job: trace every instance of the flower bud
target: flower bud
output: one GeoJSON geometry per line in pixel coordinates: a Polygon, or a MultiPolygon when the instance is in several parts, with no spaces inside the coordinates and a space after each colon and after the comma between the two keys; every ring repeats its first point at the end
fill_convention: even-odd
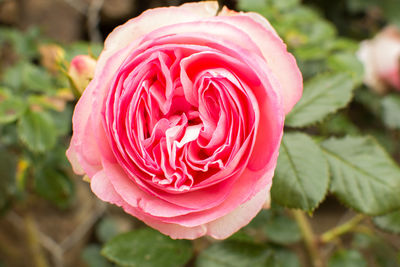
{"type": "Polygon", "coordinates": [[[400,31],[394,26],[387,27],[374,38],[370,40],[363,41],[357,54],[358,57],[363,64],[365,70],[364,83],[370,87],[375,91],[380,93],[384,92],[391,87],[400,90],[400,31]]]}
{"type": "Polygon", "coordinates": [[[52,73],[54,74],[58,72],[60,68],[60,62],[64,61],[65,52],[63,48],[55,44],[44,44],[46,45],[42,45],[39,47],[39,51],[41,58],[41,64],[48,70],[52,73]]]}
{"type": "Polygon", "coordinates": [[[73,85],[81,94],[85,88],[86,88],[90,81],[93,77],[96,64],[96,60],[89,56],[85,55],[79,55],[75,57],[74,57],[71,62],[68,71],[69,78],[70,78],[73,85]]]}

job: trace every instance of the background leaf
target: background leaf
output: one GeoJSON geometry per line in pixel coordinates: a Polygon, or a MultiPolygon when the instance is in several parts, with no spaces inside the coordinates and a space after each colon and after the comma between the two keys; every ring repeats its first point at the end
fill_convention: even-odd
{"type": "Polygon", "coordinates": [[[27,107],[26,103],[21,99],[17,96],[13,95],[2,88],[0,86],[0,124],[3,124],[12,122],[18,119],[24,112],[27,107]]]}
{"type": "Polygon", "coordinates": [[[101,249],[100,245],[92,244],[91,244],[84,248],[82,252],[82,259],[84,260],[88,267],[109,267],[113,266],[112,263],[108,262],[101,254],[101,249]]]}
{"type": "Polygon", "coordinates": [[[269,241],[276,243],[285,245],[286,244],[291,244],[297,242],[301,239],[301,235],[300,230],[297,223],[291,218],[286,215],[282,212],[278,214],[272,215],[269,219],[264,222],[265,226],[264,227],[266,235],[269,241]]]}
{"type": "Polygon", "coordinates": [[[358,251],[354,250],[342,250],[335,252],[331,258],[330,258],[328,263],[328,267],[356,267],[354,266],[361,267],[367,267],[367,263],[363,257],[358,251]]]}
{"type": "Polygon", "coordinates": [[[35,168],[35,189],[38,194],[43,197],[50,201],[54,204],[61,208],[66,208],[71,203],[74,192],[74,187],[72,182],[66,174],[58,170],[53,166],[43,166],[35,168]]]}
{"type": "Polygon", "coordinates": [[[288,115],[286,119],[285,124],[292,127],[304,127],[320,121],[329,114],[334,112],[348,104],[352,97],[352,91],[354,88],[354,84],[350,75],[343,73],[338,74],[324,74],[311,79],[304,84],[304,89],[303,96],[288,115]]]}
{"type": "Polygon", "coordinates": [[[186,240],[173,240],[166,236],[154,230],[148,228],[144,228],[118,235],[107,243],[106,243],[102,250],[102,254],[111,261],[123,266],[129,266],[152,267],[156,266],[171,267],[175,267],[184,266],[192,256],[193,250],[191,243],[186,240]]]}
{"type": "Polygon", "coordinates": [[[400,211],[396,211],[391,213],[380,216],[374,218],[373,221],[377,226],[385,230],[395,233],[400,234],[400,211]]]}
{"type": "Polygon", "coordinates": [[[298,208],[307,211],[313,211],[324,198],[328,189],[329,181],[328,165],[319,146],[308,136],[302,133],[285,133],[282,140],[278,161],[275,173],[274,182],[271,191],[272,201],[284,206],[292,208],[298,208]]]}
{"type": "Polygon", "coordinates": [[[382,113],[383,121],[387,127],[394,129],[400,129],[400,97],[399,95],[391,94],[393,95],[388,95],[383,98],[381,104],[382,102],[382,113]]]}
{"type": "Polygon", "coordinates": [[[264,266],[273,267],[301,267],[300,262],[296,254],[293,252],[287,249],[275,249],[274,251],[268,259],[266,265],[264,266]]]}
{"type": "Polygon", "coordinates": [[[32,111],[27,111],[21,118],[18,123],[18,127],[17,129],[18,135],[22,142],[26,144],[28,148],[35,152],[43,152],[51,148],[55,145],[57,138],[57,131],[49,115],[43,111],[38,112],[32,111]]]}
{"type": "Polygon", "coordinates": [[[266,262],[271,252],[266,246],[251,243],[247,242],[233,241],[226,241],[222,242],[213,244],[199,254],[196,261],[196,267],[241,267],[245,266],[260,267],[266,266],[266,262]]]}
{"type": "Polygon", "coordinates": [[[346,137],[341,139],[333,138],[327,140],[322,143],[322,148],[331,168],[332,177],[330,190],[342,201],[348,206],[360,212],[370,215],[380,215],[400,208],[400,172],[399,168],[375,140],[369,137],[346,137]]]}

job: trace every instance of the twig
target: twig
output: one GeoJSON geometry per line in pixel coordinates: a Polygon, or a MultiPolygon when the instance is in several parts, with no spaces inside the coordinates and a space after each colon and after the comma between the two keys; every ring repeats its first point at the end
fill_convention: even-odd
{"type": "Polygon", "coordinates": [[[70,235],[64,240],[61,242],[60,246],[63,250],[64,251],[68,250],[70,248],[88,232],[95,223],[102,215],[106,209],[106,205],[102,202],[98,202],[95,214],[89,214],[88,218],[85,218],[83,223],[79,225],[77,229],[70,235]]]}
{"type": "Polygon", "coordinates": [[[6,254],[7,257],[12,259],[16,259],[21,256],[21,251],[22,250],[18,249],[9,243],[9,239],[8,238],[4,236],[2,231],[0,231],[0,251],[2,251],[2,253],[6,254]]]}
{"type": "Polygon", "coordinates": [[[352,231],[365,217],[364,215],[360,214],[355,216],[347,222],[333,228],[322,234],[320,239],[323,243],[327,243],[350,231],[352,231]]]}
{"type": "Polygon", "coordinates": [[[308,220],[305,215],[303,211],[299,210],[292,210],[292,213],[300,229],[303,239],[304,242],[309,253],[311,260],[312,263],[314,267],[322,267],[323,263],[321,258],[317,244],[317,239],[316,239],[308,220]]]}
{"type": "Polygon", "coordinates": [[[62,0],[66,3],[73,8],[78,12],[83,15],[86,15],[87,5],[86,6],[85,1],[73,0],[62,0]]]}
{"type": "Polygon", "coordinates": [[[87,13],[87,25],[89,36],[91,42],[99,42],[103,39],[102,38],[101,34],[98,28],[98,23],[99,25],[100,18],[99,14],[104,2],[104,0],[91,0],[87,13]]]}
{"type": "Polygon", "coordinates": [[[39,267],[46,267],[48,266],[45,255],[44,254],[41,248],[39,241],[39,232],[37,228],[36,224],[32,216],[28,213],[26,213],[24,217],[24,223],[26,232],[27,240],[30,251],[33,258],[34,266],[39,267]]]}

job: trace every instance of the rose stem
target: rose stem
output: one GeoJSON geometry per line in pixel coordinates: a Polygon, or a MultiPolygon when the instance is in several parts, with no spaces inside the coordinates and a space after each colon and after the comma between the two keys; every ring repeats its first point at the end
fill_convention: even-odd
{"type": "Polygon", "coordinates": [[[39,243],[39,235],[37,227],[35,222],[31,214],[28,213],[24,215],[24,221],[28,244],[31,254],[33,258],[34,266],[39,267],[48,267],[45,256],[43,252],[39,243]]]}
{"type": "Polygon", "coordinates": [[[318,248],[317,243],[317,239],[316,239],[309,222],[305,215],[303,211],[299,210],[292,210],[292,213],[300,229],[303,239],[304,242],[309,253],[311,260],[312,263],[314,267],[322,267],[323,265],[321,257],[318,248]]]}
{"type": "Polygon", "coordinates": [[[351,231],[365,218],[365,216],[361,214],[354,216],[353,218],[346,222],[329,230],[322,234],[320,240],[324,243],[328,243],[342,235],[351,231]]]}

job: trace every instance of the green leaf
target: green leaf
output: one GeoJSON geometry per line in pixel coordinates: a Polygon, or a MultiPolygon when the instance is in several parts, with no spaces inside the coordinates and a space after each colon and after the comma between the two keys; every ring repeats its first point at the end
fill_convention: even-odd
{"type": "Polygon", "coordinates": [[[57,130],[58,135],[68,135],[71,131],[72,125],[72,121],[73,107],[72,107],[68,105],[64,110],[60,112],[54,111],[49,111],[50,116],[51,114],[52,120],[57,130]]]}
{"type": "Polygon", "coordinates": [[[225,241],[223,242],[213,244],[209,247],[201,252],[198,256],[196,262],[196,267],[241,267],[245,266],[258,267],[262,267],[267,266],[266,262],[272,251],[267,246],[252,243],[236,241],[225,241]]]}
{"type": "Polygon", "coordinates": [[[4,27],[0,27],[0,46],[5,42],[11,45],[16,55],[20,58],[33,59],[38,55],[37,44],[37,39],[39,39],[39,29],[36,27],[32,27],[26,31],[22,31],[12,28],[4,27]]]}
{"type": "Polygon", "coordinates": [[[34,182],[36,192],[41,196],[50,201],[54,204],[61,208],[65,208],[70,205],[74,195],[74,187],[72,182],[67,175],[63,172],[56,170],[52,165],[48,166],[38,167],[35,171],[35,178],[34,182]]]}
{"type": "Polygon", "coordinates": [[[296,254],[293,252],[289,250],[285,249],[275,249],[274,251],[268,259],[266,265],[264,266],[273,267],[301,267],[300,262],[296,254]]]}
{"type": "Polygon", "coordinates": [[[301,239],[301,235],[300,230],[297,223],[292,219],[282,213],[274,216],[272,216],[269,220],[265,221],[265,232],[269,241],[280,244],[291,244],[296,242],[301,239]]]}
{"type": "Polygon", "coordinates": [[[400,129],[400,97],[399,95],[391,94],[393,95],[388,95],[383,98],[382,103],[382,111],[383,121],[387,127],[394,129],[400,129]]]}
{"type": "Polygon", "coordinates": [[[397,257],[395,248],[388,242],[384,239],[379,236],[372,233],[367,234],[363,233],[355,233],[353,239],[352,243],[352,247],[363,250],[369,258],[373,258],[376,264],[375,266],[384,267],[398,267],[400,263],[397,257]]]}
{"type": "Polygon", "coordinates": [[[319,146],[308,136],[302,133],[285,133],[282,140],[277,166],[275,173],[274,182],[271,191],[272,201],[284,206],[292,208],[298,208],[307,211],[313,211],[324,198],[328,190],[329,180],[328,165],[319,146]]]}
{"type": "Polygon", "coordinates": [[[354,135],[359,134],[359,130],[355,124],[343,113],[338,113],[331,116],[326,120],[323,123],[321,129],[321,134],[326,135],[334,134],[341,135],[347,134],[354,135]]]}
{"type": "Polygon", "coordinates": [[[84,260],[88,267],[110,267],[113,265],[105,259],[101,254],[101,248],[100,246],[95,244],[91,244],[84,248],[82,255],[83,260],[84,260]]]}
{"type": "Polygon", "coordinates": [[[354,89],[354,85],[352,79],[348,74],[341,73],[339,74],[324,74],[313,78],[304,84],[304,89],[303,96],[286,118],[285,124],[292,127],[305,127],[320,121],[326,117],[329,114],[334,112],[348,104],[352,97],[352,90],[354,89]]]}
{"type": "Polygon", "coordinates": [[[23,88],[27,90],[31,90],[37,92],[48,92],[53,89],[54,89],[54,82],[49,72],[48,73],[45,69],[33,64],[26,62],[25,62],[22,69],[22,84],[23,88]]]}
{"type": "Polygon", "coordinates": [[[22,142],[26,144],[29,149],[35,152],[44,152],[50,149],[55,145],[57,138],[57,130],[54,125],[49,115],[43,111],[36,112],[34,111],[26,111],[23,115],[18,122],[17,131],[18,135],[22,142]]]}
{"type": "Polygon", "coordinates": [[[22,84],[21,73],[23,73],[23,65],[22,63],[18,63],[6,68],[2,76],[2,83],[13,89],[18,89],[20,88],[22,84]]]}
{"type": "Polygon", "coordinates": [[[18,119],[24,112],[27,107],[26,103],[21,99],[7,92],[1,88],[0,89],[0,124],[3,124],[10,123],[18,119]]]}
{"type": "Polygon", "coordinates": [[[356,267],[354,266],[361,267],[367,267],[367,263],[363,257],[358,251],[354,250],[342,250],[335,252],[328,262],[328,267],[356,267]]]}
{"type": "Polygon", "coordinates": [[[352,243],[352,247],[363,250],[367,249],[373,245],[375,241],[373,237],[365,233],[355,233],[353,236],[352,243]]]}
{"type": "Polygon", "coordinates": [[[364,70],[362,63],[358,60],[355,54],[355,53],[344,52],[340,52],[332,55],[328,57],[327,64],[328,66],[332,71],[340,73],[341,72],[347,72],[351,74],[356,85],[357,84],[361,84],[363,78],[364,70]]]}
{"type": "Polygon", "coordinates": [[[396,211],[391,213],[380,216],[374,218],[373,221],[376,225],[384,230],[392,232],[398,234],[400,234],[400,211],[396,211]]]}
{"type": "Polygon", "coordinates": [[[333,138],[327,140],[322,143],[322,147],[325,155],[329,163],[332,175],[330,191],[336,195],[343,203],[357,211],[370,215],[380,215],[400,208],[400,169],[374,139],[370,137],[346,137],[341,139],[333,138]]]}
{"type": "Polygon", "coordinates": [[[123,266],[154,267],[154,266],[175,267],[184,266],[191,258],[193,253],[193,249],[190,242],[186,240],[173,240],[168,237],[163,235],[156,231],[148,228],[144,228],[125,233],[117,236],[107,243],[105,245],[102,250],[102,254],[111,261],[123,266]]]}

